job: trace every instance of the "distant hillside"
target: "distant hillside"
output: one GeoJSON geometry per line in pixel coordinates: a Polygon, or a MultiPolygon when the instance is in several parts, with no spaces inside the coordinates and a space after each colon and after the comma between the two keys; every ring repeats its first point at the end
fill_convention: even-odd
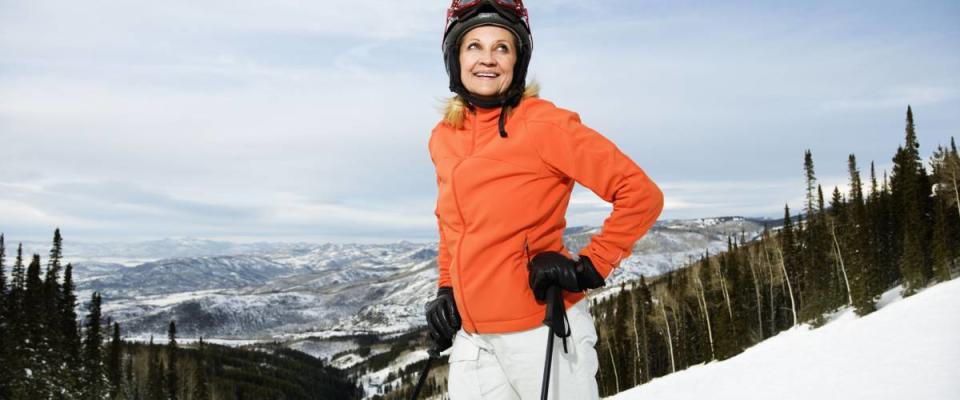
{"type": "MultiPolygon", "coordinates": [[[[178,320],[183,336],[229,339],[294,340],[310,337],[342,337],[368,333],[404,332],[423,325],[422,307],[433,296],[436,279],[436,243],[401,242],[381,244],[233,244],[228,242],[182,239],[170,239],[143,243],[98,245],[90,244],[73,253],[77,257],[102,256],[104,261],[77,261],[74,274],[82,300],[95,290],[101,292],[105,302],[105,315],[122,322],[128,334],[144,339],[150,334],[162,335],[168,320],[178,320]],[[161,254],[164,250],[175,254],[195,254],[147,261],[132,266],[111,261],[161,254]]],[[[729,236],[753,238],[761,231],[766,221],[739,217],[722,217],[685,220],[660,221],[634,248],[633,254],[622,262],[610,279],[610,286],[642,276],[655,276],[674,269],[707,251],[716,252],[726,247],[729,236]]],[[[600,228],[594,227],[570,227],[564,241],[571,252],[578,252],[600,228]]],[[[294,346],[321,356],[340,350],[340,344],[309,341],[294,346]]]]}

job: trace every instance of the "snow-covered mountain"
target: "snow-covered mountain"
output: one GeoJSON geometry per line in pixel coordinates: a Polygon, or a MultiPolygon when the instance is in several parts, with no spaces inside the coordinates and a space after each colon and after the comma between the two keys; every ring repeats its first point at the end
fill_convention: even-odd
{"type": "Polygon", "coordinates": [[[878,304],[879,310],[859,319],[850,307],[834,314],[830,323],[815,330],[804,324],[783,332],[729,359],[691,367],[685,370],[655,379],[645,384],[609,398],[616,400],[651,399],[757,399],[808,400],[812,399],[931,400],[960,399],[960,349],[957,337],[960,329],[960,278],[932,286],[906,299],[900,299],[900,286],[885,293],[878,304]]]}
{"type": "MultiPolygon", "coordinates": [[[[144,243],[100,245],[90,244],[66,253],[65,260],[74,263],[80,299],[85,301],[94,290],[102,292],[106,315],[122,323],[127,335],[163,334],[169,320],[177,320],[181,336],[299,341],[309,337],[333,338],[363,333],[404,332],[423,324],[423,306],[435,294],[436,270],[436,243],[341,244],[275,243],[239,244],[191,239],[168,239],[144,243]],[[161,254],[165,250],[178,256],[151,259],[133,266],[115,260],[126,260],[161,254]]],[[[726,248],[728,236],[752,238],[762,230],[764,221],[733,217],[661,221],[635,246],[633,255],[624,260],[611,278],[609,287],[641,275],[654,276],[681,266],[708,250],[713,253],[726,248]]],[[[600,228],[576,227],[566,231],[565,242],[572,254],[578,252],[600,228]]],[[[318,355],[329,355],[331,351],[310,341],[295,343],[318,355]]]]}
{"type": "MultiPolygon", "coordinates": [[[[249,254],[307,251],[317,245],[308,243],[268,242],[241,243],[185,237],[133,242],[95,242],[73,241],[69,237],[63,241],[63,251],[65,258],[76,262],[118,264],[129,266],[135,266],[146,262],[174,258],[204,257],[249,254]]],[[[48,254],[51,242],[23,241],[24,254],[48,254]]]]}

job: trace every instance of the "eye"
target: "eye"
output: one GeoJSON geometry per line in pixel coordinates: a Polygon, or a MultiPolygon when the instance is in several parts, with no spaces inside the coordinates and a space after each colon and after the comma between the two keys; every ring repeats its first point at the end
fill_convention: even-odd
{"type": "Polygon", "coordinates": [[[510,52],[510,48],[506,45],[504,44],[500,44],[499,46],[498,44],[497,50],[502,51],[500,52],[508,53],[510,52]]]}
{"type": "Polygon", "coordinates": [[[467,46],[467,49],[474,49],[479,47],[479,45],[475,42],[471,43],[470,42],[467,46]]]}

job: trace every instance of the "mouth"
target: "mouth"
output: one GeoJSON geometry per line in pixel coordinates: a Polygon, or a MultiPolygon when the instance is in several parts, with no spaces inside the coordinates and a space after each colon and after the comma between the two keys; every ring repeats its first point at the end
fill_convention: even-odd
{"type": "Polygon", "coordinates": [[[500,74],[499,73],[491,72],[474,72],[473,75],[478,78],[483,79],[494,79],[500,76],[500,74]]]}

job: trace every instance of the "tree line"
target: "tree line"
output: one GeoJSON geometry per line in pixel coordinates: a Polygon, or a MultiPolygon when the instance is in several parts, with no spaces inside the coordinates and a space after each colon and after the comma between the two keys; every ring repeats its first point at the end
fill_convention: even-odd
{"type": "Polygon", "coordinates": [[[102,295],[95,291],[86,305],[87,315],[79,321],[72,263],[62,267],[62,238],[57,228],[45,269],[37,253],[26,263],[20,243],[8,279],[4,235],[0,234],[0,371],[0,399],[23,400],[51,399],[118,400],[351,399],[361,398],[362,391],[342,372],[309,355],[274,344],[251,349],[235,348],[205,343],[202,338],[195,344],[184,346],[178,344],[175,321],[169,321],[166,344],[138,343],[121,340],[120,324],[102,316],[102,295]]]}
{"type": "Polygon", "coordinates": [[[601,366],[597,378],[602,396],[608,396],[696,364],[730,358],[756,343],[801,323],[821,326],[830,313],[849,305],[861,316],[874,311],[881,294],[900,285],[904,296],[910,296],[931,283],[951,280],[960,268],[960,157],[953,139],[948,147],[939,146],[929,159],[929,171],[921,160],[911,107],[907,107],[905,141],[895,152],[891,174],[879,177],[871,161],[868,182],[864,183],[855,155],[848,155],[849,188],[845,192],[834,186],[828,202],[816,178],[811,151],[804,153],[806,195],[803,212],[792,217],[789,205],[785,205],[783,226],[775,230],[765,229],[760,238],[730,237],[726,252],[704,255],[685,267],[657,277],[624,284],[618,293],[591,303],[599,338],[597,349],[601,366]]]}

